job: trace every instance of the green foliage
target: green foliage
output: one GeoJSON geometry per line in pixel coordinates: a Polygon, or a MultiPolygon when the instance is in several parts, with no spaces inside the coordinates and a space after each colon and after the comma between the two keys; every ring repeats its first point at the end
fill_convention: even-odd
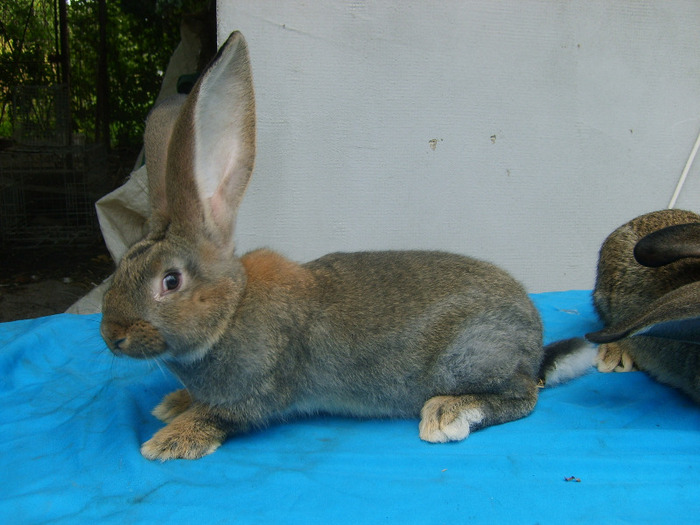
{"type": "Polygon", "coordinates": [[[31,0],[4,0],[0,5],[0,132],[6,137],[11,129],[11,104],[14,86],[23,85],[42,85],[55,83],[57,78],[53,40],[53,6],[51,2],[31,0]]]}
{"type": "MultiPolygon", "coordinates": [[[[180,38],[180,23],[183,13],[195,12],[204,8],[209,2],[202,0],[107,0],[107,45],[109,81],[109,108],[112,144],[116,146],[136,145],[141,142],[144,120],[160,88],[163,73],[180,38]]],[[[11,119],[12,87],[22,85],[45,85],[57,83],[59,78],[57,13],[54,0],[1,0],[0,5],[0,107],[0,136],[7,136],[11,119]]],[[[71,65],[71,92],[73,132],[84,133],[89,140],[95,136],[95,113],[98,57],[98,5],[96,0],[71,0],[68,6],[68,18],[71,65]]]]}

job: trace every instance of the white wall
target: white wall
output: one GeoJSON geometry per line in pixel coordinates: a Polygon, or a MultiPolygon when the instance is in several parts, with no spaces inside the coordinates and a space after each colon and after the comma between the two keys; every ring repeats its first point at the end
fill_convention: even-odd
{"type": "MultiPolygon", "coordinates": [[[[533,292],[592,288],[599,245],[613,228],[639,214],[666,207],[700,126],[700,2],[595,0],[421,2],[341,0],[309,1],[219,0],[219,41],[238,28],[249,42],[256,86],[258,119],[258,157],[256,170],[239,216],[237,237],[240,252],[266,245],[302,262],[335,250],[426,248],[446,249],[487,259],[508,269],[533,292]]],[[[694,166],[677,206],[699,211],[700,166],[694,166]]]]}

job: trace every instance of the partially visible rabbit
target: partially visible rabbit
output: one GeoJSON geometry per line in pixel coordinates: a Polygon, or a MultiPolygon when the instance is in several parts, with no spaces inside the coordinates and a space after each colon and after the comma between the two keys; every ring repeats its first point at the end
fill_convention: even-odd
{"type": "Polygon", "coordinates": [[[142,446],[142,454],[149,459],[197,458],[214,451],[228,435],[296,416],[329,413],[366,417],[419,417],[419,436],[430,443],[465,439],[473,430],[523,417],[533,410],[538,396],[538,380],[560,366],[566,356],[580,356],[581,344],[572,340],[552,347],[545,361],[540,316],[520,284],[499,268],[483,261],[441,252],[393,252],[335,253],[301,265],[265,249],[236,257],[233,238],[236,213],[253,169],[255,150],[254,96],[246,42],[234,31],[187,98],[173,99],[155,109],[148,118],[145,140],[151,204],[150,233],[124,255],[104,299],[101,332],[110,349],[117,355],[162,359],[187,388],[167,395],[153,413],[168,424],[142,446]]]}
{"type": "Polygon", "coordinates": [[[593,296],[595,306],[606,326],[602,331],[586,335],[592,342],[604,343],[599,347],[598,368],[602,371],[629,371],[635,366],[662,382],[678,388],[700,403],[700,334],[698,330],[700,311],[700,216],[692,212],[679,210],[663,210],[640,216],[615,230],[605,241],[600,251],[597,279],[593,296]]]}

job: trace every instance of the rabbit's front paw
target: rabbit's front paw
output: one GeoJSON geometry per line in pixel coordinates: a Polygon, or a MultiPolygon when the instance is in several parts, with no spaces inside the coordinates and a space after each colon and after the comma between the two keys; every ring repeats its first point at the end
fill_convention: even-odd
{"type": "Polygon", "coordinates": [[[157,418],[165,423],[169,423],[185,411],[190,408],[192,401],[190,394],[186,389],[180,389],[165,396],[161,402],[153,409],[152,414],[157,418]]]}
{"type": "Polygon", "coordinates": [[[419,427],[419,435],[422,440],[434,443],[440,443],[463,440],[469,436],[471,426],[479,424],[484,418],[482,410],[474,406],[465,406],[462,398],[458,396],[436,396],[426,402],[421,411],[421,421],[419,427]]]}
{"type": "Polygon", "coordinates": [[[632,358],[623,348],[619,343],[607,343],[599,346],[596,362],[597,369],[601,372],[605,373],[612,372],[629,372],[635,370],[635,366],[632,358]]]}
{"type": "Polygon", "coordinates": [[[225,432],[214,426],[208,425],[200,419],[189,417],[187,412],[179,416],[168,425],[159,431],[149,440],[142,445],[141,450],[142,455],[147,459],[164,461],[172,459],[198,459],[215,451],[221,444],[225,437],[225,432]]]}

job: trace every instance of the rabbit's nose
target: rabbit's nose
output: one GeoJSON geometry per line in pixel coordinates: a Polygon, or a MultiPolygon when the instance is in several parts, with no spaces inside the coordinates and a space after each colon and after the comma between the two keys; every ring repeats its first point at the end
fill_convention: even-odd
{"type": "Polygon", "coordinates": [[[126,339],[127,338],[121,338],[114,340],[106,340],[108,346],[112,352],[116,355],[123,355],[122,346],[126,339]]]}
{"type": "Polygon", "coordinates": [[[116,355],[123,355],[123,346],[127,338],[114,333],[110,333],[110,330],[103,325],[100,328],[101,335],[110,350],[116,355]]]}

